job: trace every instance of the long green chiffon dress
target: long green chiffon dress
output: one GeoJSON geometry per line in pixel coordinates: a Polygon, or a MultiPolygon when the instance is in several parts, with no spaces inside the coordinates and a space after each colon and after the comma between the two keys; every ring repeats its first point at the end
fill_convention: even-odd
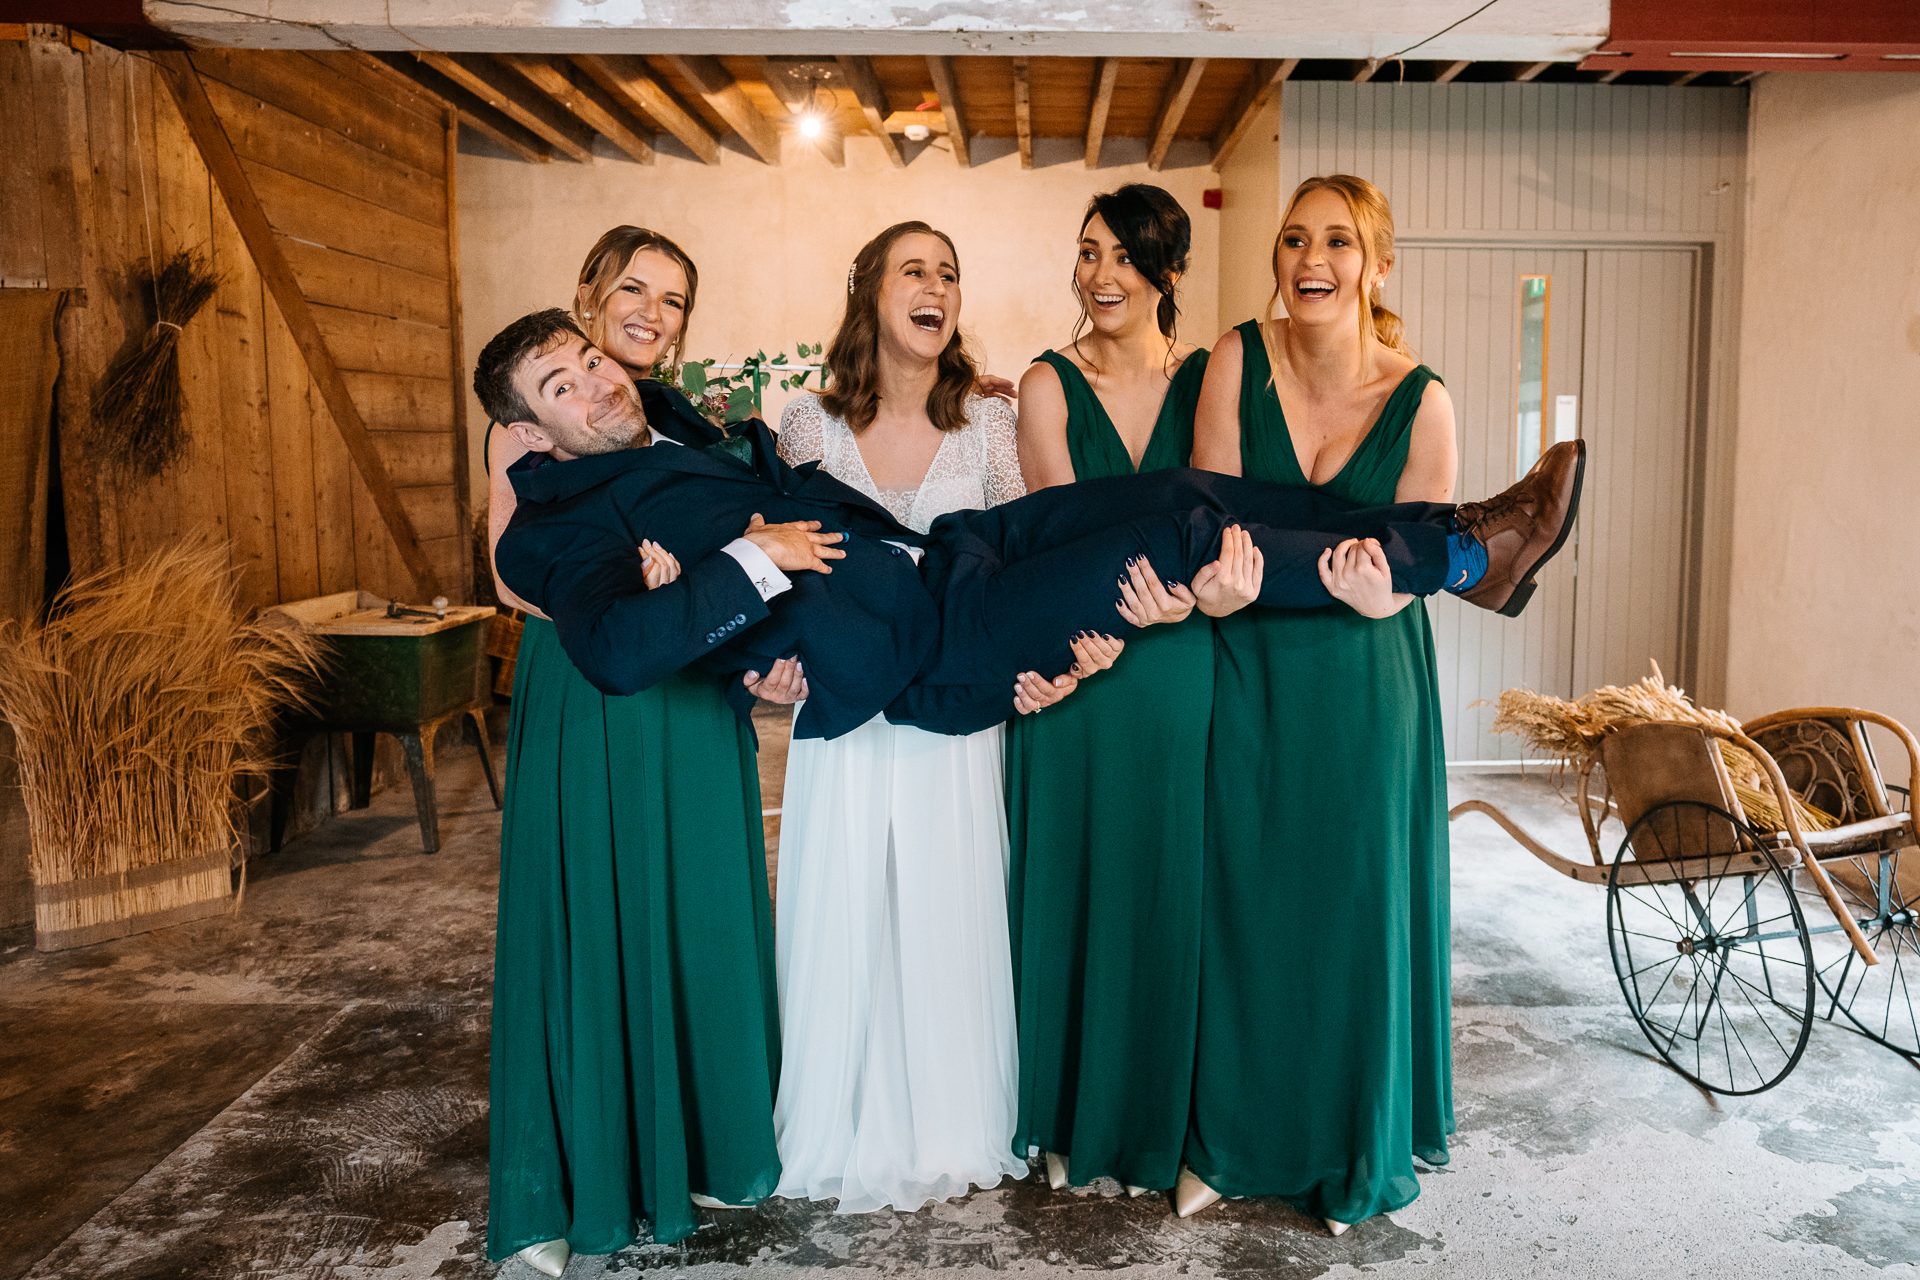
{"type": "Polygon", "coordinates": [[[564,1237],[576,1253],[607,1254],[634,1242],[649,1221],[655,1242],[675,1242],[697,1229],[690,1192],[748,1204],[771,1194],[780,1177],[772,1119],[780,1046],[760,796],[754,744],[712,676],[681,675],[632,697],[606,697],[589,684],[562,650],[551,622],[528,618],[519,651],[509,729],[492,1030],[488,1255],[498,1261],[535,1242],[564,1237]]]}
{"type": "MultiPolygon", "coordinates": [[[[1011,836],[1010,920],[1019,1031],[1020,1086],[1015,1153],[1023,1157],[1036,1148],[1066,1155],[1075,1184],[1106,1176],[1134,1186],[1169,1188],[1176,1178],[1187,1127],[1199,985],[1205,755],[1215,696],[1212,621],[1197,611],[1180,624],[1154,627],[1134,636],[1113,668],[1089,679],[1064,703],[1010,725],[1006,768],[1011,836]]],[[[1077,480],[1133,473],[1129,452],[1091,387],[1070,359],[1049,351],[1038,358],[1057,370],[1069,408],[1067,435],[1077,480]]],[[[1194,409],[1208,356],[1204,349],[1190,354],[1175,373],[1140,465],[1142,472],[1187,465],[1191,453],[1194,409]]]]}
{"type": "MultiPolygon", "coordinates": [[[[1424,604],[1418,600],[1390,619],[1370,620],[1339,604],[1313,611],[1244,610],[1216,624],[1217,667],[1208,772],[1201,996],[1189,1164],[1200,1178],[1224,1195],[1279,1195],[1312,1215],[1350,1223],[1406,1205],[1419,1194],[1412,1158],[1443,1165],[1452,1130],[1448,846],[1443,744],[1433,642],[1424,604]]],[[[1240,401],[1243,472],[1251,478],[1311,488],[1293,449],[1256,321],[1239,326],[1244,356],[1240,401]]],[[[1365,506],[1392,503],[1424,389],[1438,376],[1422,365],[1406,375],[1355,454],[1324,490],[1365,506]]]]}

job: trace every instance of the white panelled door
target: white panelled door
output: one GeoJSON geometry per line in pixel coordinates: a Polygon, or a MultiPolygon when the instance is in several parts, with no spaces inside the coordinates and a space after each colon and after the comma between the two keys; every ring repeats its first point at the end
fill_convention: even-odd
{"type": "Polygon", "coordinates": [[[1455,408],[1461,463],[1455,501],[1485,497],[1509,485],[1542,446],[1576,431],[1589,448],[1584,500],[1574,538],[1539,578],[1539,589],[1521,618],[1504,619],[1441,594],[1428,602],[1435,635],[1447,757],[1451,760],[1512,759],[1524,754],[1517,739],[1490,735],[1494,700],[1504,688],[1521,686],[1564,697],[1639,679],[1655,658],[1671,680],[1682,678],[1681,662],[1696,371],[1693,363],[1696,253],[1690,249],[1404,246],[1385,290],[1385,303],[1404,318],[1410,345],[1445,380],[1455,408]]]}

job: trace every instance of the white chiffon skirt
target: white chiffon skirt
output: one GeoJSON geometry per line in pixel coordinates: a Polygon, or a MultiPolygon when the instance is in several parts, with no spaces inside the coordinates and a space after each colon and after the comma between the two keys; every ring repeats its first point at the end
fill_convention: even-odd
{"type": "Polygon", "coordinates": [[[876,719],[838,740],[793,740],[788,758],[777,879],[776,947],[783,1063],[775,1114],[783,1198],[839,1199],[838,1213],[869,1212],[889,1205],[907,1212],[1028,1171],[1010,1150],[1016,1119],[1017,1047],[1006,908],[1007,842],[1001,727],[962,737],[933,734],[876,719]]]}

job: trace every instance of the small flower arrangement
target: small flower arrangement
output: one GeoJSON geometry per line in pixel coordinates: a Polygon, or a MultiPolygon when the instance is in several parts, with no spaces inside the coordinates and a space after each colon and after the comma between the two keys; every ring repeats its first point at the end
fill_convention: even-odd
{"type": "Polygon", "coordinates": [[[678,387],[716,425],[723,427],[762,414],[764,392],[778,374],[782,390],[804,388],[817,366],[822,384],[826,381],[825,365],[809,366],[804,362],[824,355],[824,344],[799,342],[793,357],[784,352],[769,357],[762,349],[742,360],[738,368],[716,373],[714,358],[686,362],[674,369],[661,369],[661,380],[678,387]]]}

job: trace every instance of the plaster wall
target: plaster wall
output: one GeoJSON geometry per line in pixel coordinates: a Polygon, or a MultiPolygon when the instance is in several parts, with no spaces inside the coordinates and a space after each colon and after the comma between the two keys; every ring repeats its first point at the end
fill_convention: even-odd
{"type": "MultiPolygon", "coordinates": [[[[845,169],[833,169],[807,140],[789,137],[783,164],[776,169],[727,149],[716,167],[662,153],[651,167],[603,157],[588,165],[534,165],[477,154],[461,154],[458,181],[466,368],[500,327],[531,309],[568,304],[585,251],[606,228],[626,221],[662,230],[687,248],[702,273],[687,354],[730,362],[759,349],[774,352],[829,339],[842,314],[847,267],[862,244],[891,223],[918,218],[951,234],[959,250],[963,291],[961,323],[985,369],[1015,380],[1037,353],[1067,341],[1079,312],[1069,288],[1080,219],[1090,195],[1136,181],[1156,183],[1174,194],[1193,218],[1192,267],[1181,289],[1181,335],[1209,346],[1218,335],[1219,213],[1202,208],[1202,193],[1219,182],[1199,146],[1177,145],[1161,173],[1146,169],[1141,142],[1109,141],[1101,169],[1085,169],[1080,140],[1035,140],[1035,169],[1023,171],[1009,140],[975,138],[973,168],[960,171],[947,151],[920,147],[904,169],[892,168],[873,139],[848,138],[845,169]]],[[[470,399],[475,498],[485,492],[480,453],[487,415],[470,399]]],[[[765,414],[774,423],[788,395],[770,387],[765,414]]]]}
{"type": "Polygon", "coordinates": [[[146,0],[148,20],[199,43],[240,47],[411,49],[487,52],[711,53],[749,42],[756,52],[772,54],[1002,54],[1157,57],[1383,58],[1417,44],[1424,59],[1575,60],[1606,39],[1610,11],[1607,0],[1505,0],[1463,20],[1459,0],[1132,0],[1077,0],[1070,6],[1046,0],[797,0],[779,4],[740,0],[463,0],[232,0],[218,7],[191,0],[146,0]]]}
{"type": "Polygon", "coordinates": [[[1748,225],[1741,346],[1728,680],[1728,707],[1742,718],[1803,704],[1856,704],[1920,726],[1920,542],[1913,513],[1920,474],[1920,167],[1913,163],[1912,140],[1920,136],[1920,75],[1767,75],[1753,86],[1748,171],[1748,225]]]}
{"type": "Polygon", "coordinates": [[[1258,315],[1263,316],[1273,290],[1271,256],[1278,229],[1284,194],[1280,189],[1280,118],[1282,94],[1275,92],[1251,125],[1220,174],[1224,205],[1219,215],[1220,231],[1218,313],[1222,330],[1258,315]]]}

